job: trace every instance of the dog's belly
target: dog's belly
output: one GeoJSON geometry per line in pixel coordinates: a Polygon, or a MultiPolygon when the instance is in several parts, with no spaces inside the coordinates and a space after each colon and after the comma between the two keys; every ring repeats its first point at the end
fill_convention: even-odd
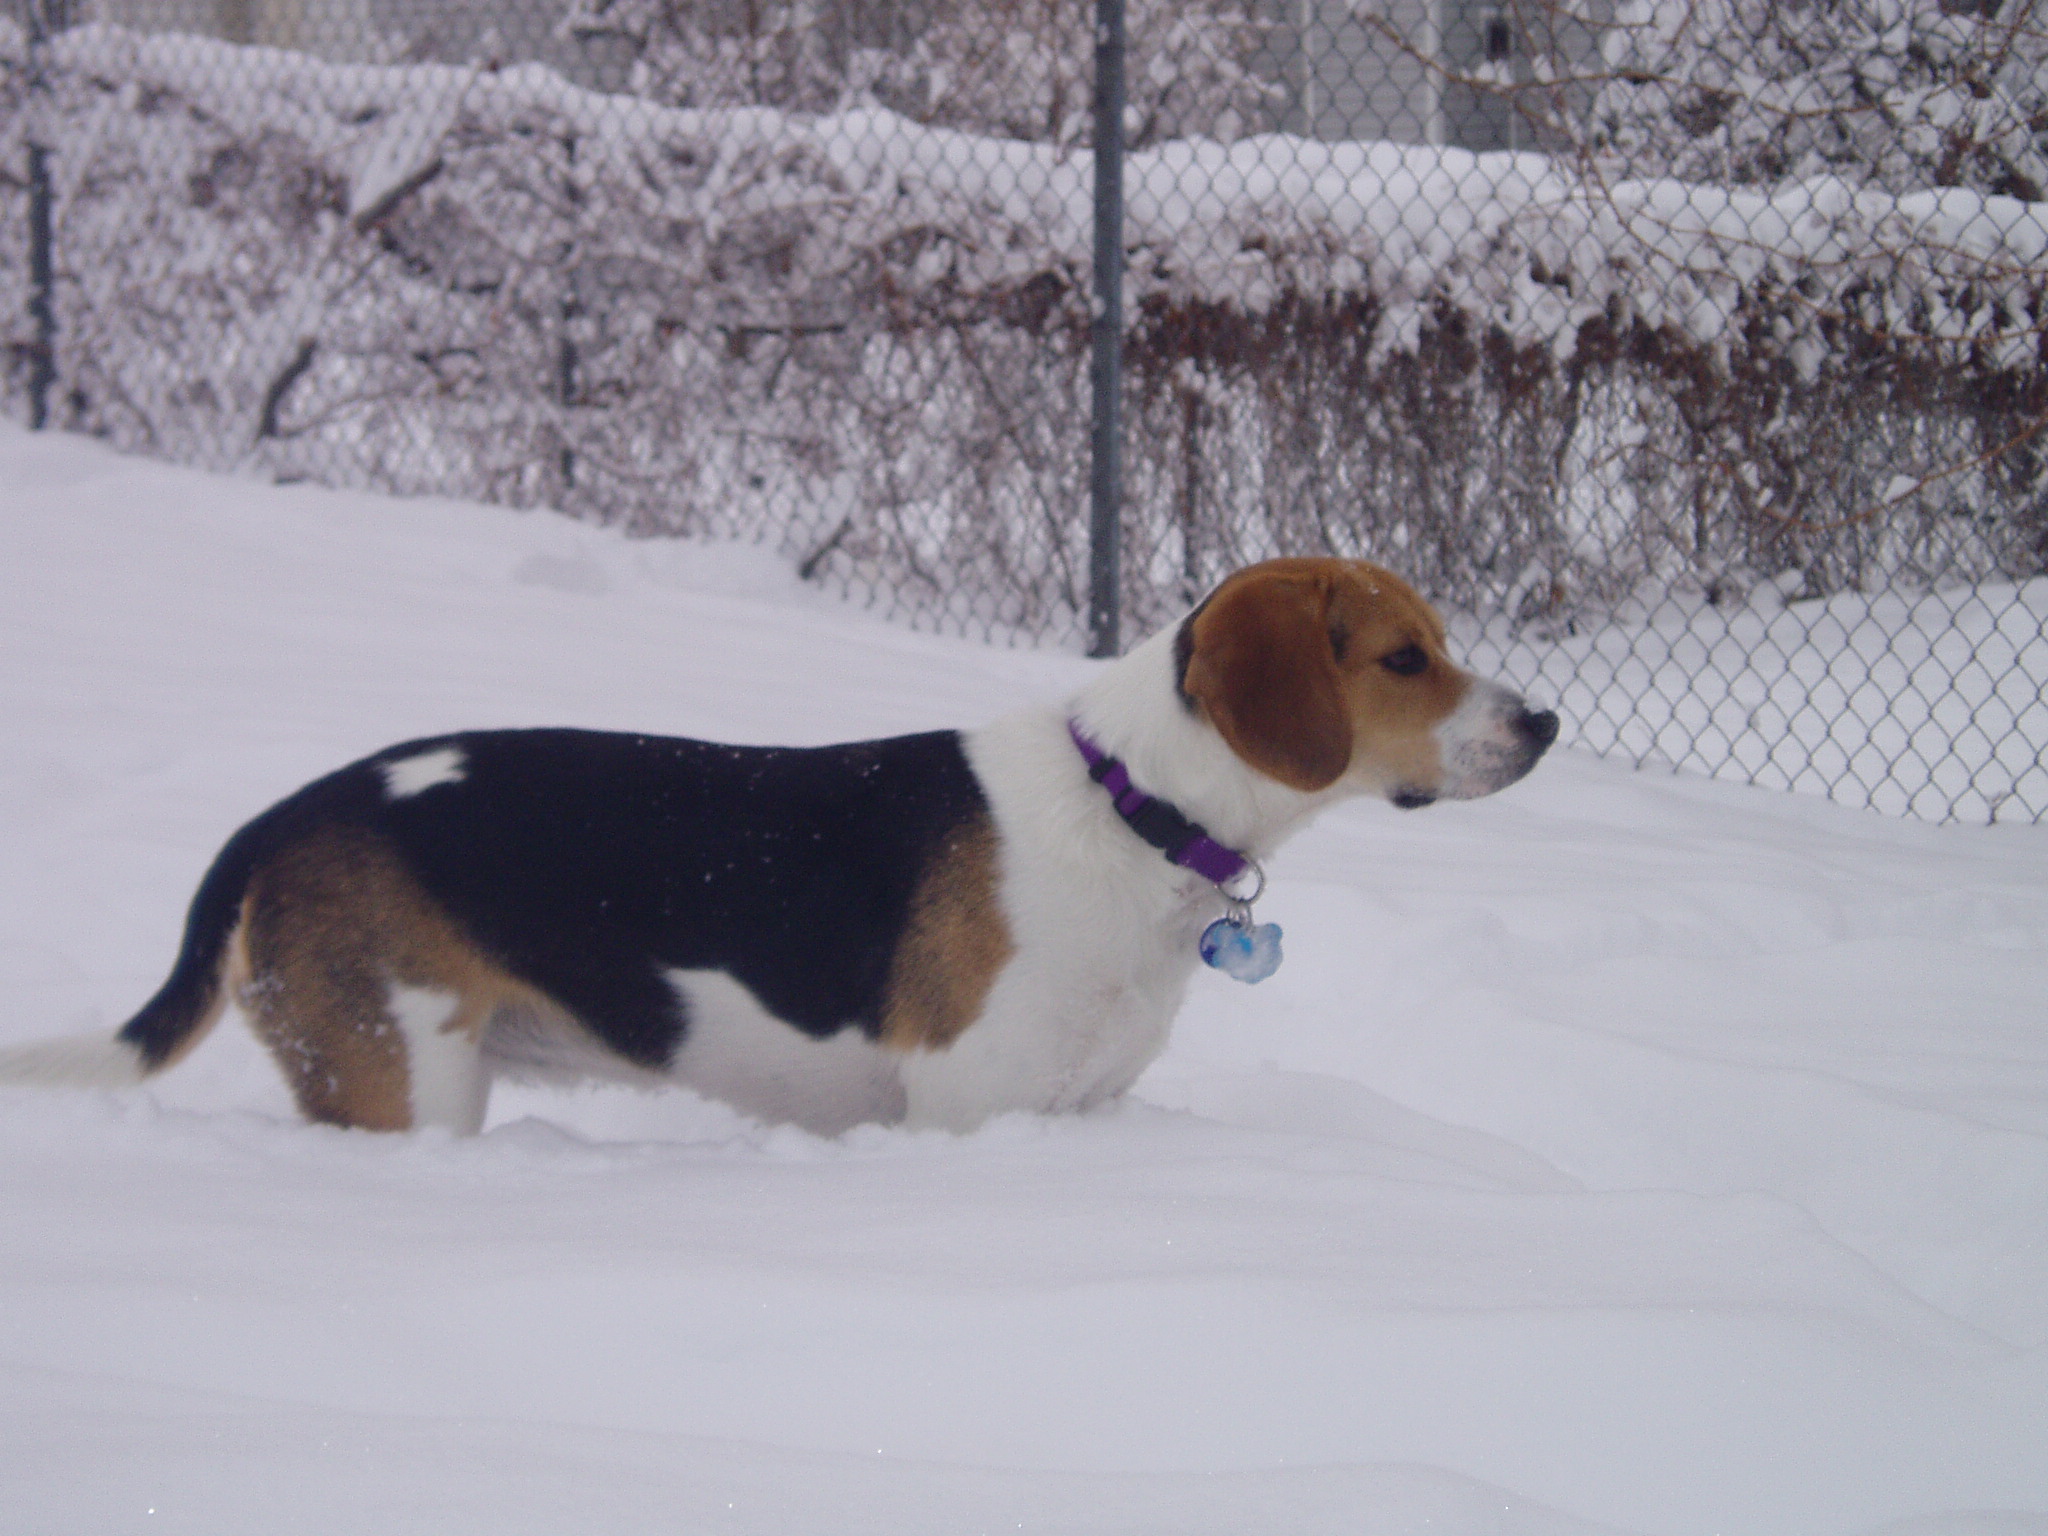
{"type": "Polygon", "coordinates": [[[671,970],[667,977],[682,999],[689,1024],[669,1072],[677,1082],[768,1121],[792,1123],[822,1135],[834,1135],[862,1122],[896,1122],[904,1118],[905,1094],[897,1073],[897,1058],[852,1025],[821,1040],[768,1013],[746,987],[723,970],[671,970]]]}
{"type": "Polygon", "coordinates": [[[689,1028],[668,1073],[675,1081],[770,1122],[791,1123],[828,1136],[871,1122],[968,1131],[999,1113],[1088,1109],[1122,1094],[1163,1047],[1190,969],[1175,957],[1159,954],[1136,976],[1125,970],[1115,982],[1100,974],[1092,984],[1062,965],[1012,964],[999,979],[983,1016],[956,1041],[937,1049],[888,1050],[854,1026],[821,1040],[768,1013],[748,989],[720,970],[669,971],[688,1012],[689,1028]]]}
{"type": "Polygon", "coordinates": [[[1183,957],[1159,948],[1114,967],[1016,961],[998,980],[983,1017],[946,1050],[909,1053],[901,1062],[907,1120],[914,1125],[967,1132],[997,1114],[1019,1111],[1050,1113],[1090,1109],[1122,1095],[1164,1047],[1192,967],[1183,957]]]}

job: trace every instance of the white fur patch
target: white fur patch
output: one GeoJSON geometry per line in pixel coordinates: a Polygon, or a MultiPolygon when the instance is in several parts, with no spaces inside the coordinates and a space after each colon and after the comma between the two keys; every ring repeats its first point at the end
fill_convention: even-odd
{"type": "Polygon", "coordinates": [[[393,983],[387,1006],[406,1043],[410,1101],[413,1127],[439,1126],[459,1134],[474,1134],[481,1129],[488,1095],[488,1080],[478,1042],[465,1032],[449,1032],[445,1027],[459,1008],[460,999],[451,993],[393,983]]]}
{"type": "MultiPolygon", "coordinates": [[[[1013,716],[967,735],[967,753],[1003,837],[1003,907],[1017,954],[997,977],[980,1018],[946,1049],[908,1052],[899,1063],[909,1124],[964,1132],[1005,1111],[1080,1111],[1111,1100],[1126,1090],[1163,1047],[1189,976],[1197,965],[1196,935],[1224,906],[1209,882],[1169,864],[1117,817],[1108,795],[1091,780],[1066,728],[1068,711],[1036,710],[1013,716]]],[[[1074,712],[1133,758],[1177,763],[1183,776],[1153,778],[1178,805],[1199,805],[1213,826],[1246,812],[1258,789],[1196,797],[1189,789],[1252,774],[1216,739],[1211,753],[1194,740],[1180,756],[1156,751],[1161,738],[1183,730],[1160,647],[1147,643],[1085,690],[1074,712]],[[1159,686],[1149,690],[1129,688],[1129,673],[1151,669],[1159,686]],[[1121,694],[1124,710],[1107,706],[1121,694]]]]}
{"type": "Polygon", "coordinates": [[[834,1135],[865,1121],[895,1122],[903,1117],[903,1093],[893,1056],[852,1025],[825,1039],[817,1039],[768,1012],[748,988],[723,971],[673,969],[666,974],[687,1009],[687,1030],[670,1072],[676,1080],[767,1121],[793,1123],[821,1135],[834,1135]]]}
{"type": "Polygon", "coordinates": [[[1443,799],[1477,799],[1502,789],[1527,773],[1542,749],[1515,726],[1527,706],[1521,696],[1494,683],[1474,679],[1459,707],[1436,728],[1444,775],[1440,790],[1443,799]]]}
{"type": "Polygon", "coordinates": [[[466,775],[466,758],[460,749],[451,746],[431,750],[379,765],[385,779],[387,798],[395,800],[415,795],[438,785],[460,782],[466,775]]]}
{"type": "Polygon", "coordinates": [[[0,1050],[0,1083],[77,1088],[125,1088],[141,1083],[146,1075],[140,1051],[110,1031],[102,1033],[47,1039],[0,1050]]]}

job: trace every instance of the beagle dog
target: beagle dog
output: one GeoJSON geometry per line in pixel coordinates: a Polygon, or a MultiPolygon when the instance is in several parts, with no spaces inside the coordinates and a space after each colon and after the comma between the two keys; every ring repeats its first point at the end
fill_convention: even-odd
{"type": "Polygon", "coordinates": [[[170,978],[119,1031],[0,1052],[0,1079],[131,1084],[178,1061],[233,1001],[273,1053],[306,1117],[347,1127],[480,1129],[493,1076],[677,1081],[759,1116],[830,1134],[867,1120],[968,1130],[998,1112],[1079,1110],[1119,1096],[1160,1052],[1206,933],[1220,920],[1245,926],[1257,861],[1334,800],[1372,794],[1405,808],[1490,794],[1525,775],[1558,734],[1558,717],[1452,664],[1439,618],[1407,584],[1377,565],[1334,559],[1282,559],[1235,573],[1183,621],[1102,670],[1065,706],[1031,709],[978,729],[815,748],[731,746],[677,738],[552,729],[467,732],[396,745],[308,785],[235,832],[200,882],[170,978]]]}

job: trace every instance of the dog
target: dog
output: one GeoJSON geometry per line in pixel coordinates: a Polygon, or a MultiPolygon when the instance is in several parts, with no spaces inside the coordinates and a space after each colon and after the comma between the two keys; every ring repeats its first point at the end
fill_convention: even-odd
{"type": "Polygon", "coordinates": [[[480,1131],[493,1076],[679,1082],[756,1116],[832,1134],[871,1120],[965,1131],[1004,1111],[1079,1111],[1116,1098],[1160,1052],[1204,942],[1220,922],[1247,932],[1259,861],[1331,802],[1367,794],[1406,808],[1491,794],[1525,776],[1558,735],[1558,717],[1451,663],[1441,620],[1407,584],[1378,565],[1335,559],[1279,559],[1238,571],[1181,621],[1102,669],[1063,707],[1033,708],[980,728],[814,748],[739,746],[629,734],[547,729],[457,733],[393,746],[310,784],[236,831],[200,881],[169,979],[120,1030],[0,1052],[0,1080],[132,1084],[179,1061],[233,1001],[265,1042],[309,1120],[371,1130],[480,1131]]]}

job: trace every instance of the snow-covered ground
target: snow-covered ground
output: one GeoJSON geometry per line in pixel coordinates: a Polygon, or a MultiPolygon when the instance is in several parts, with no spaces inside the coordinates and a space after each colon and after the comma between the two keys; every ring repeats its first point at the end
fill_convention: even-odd
{"type": "MultiPolygon", "coordinates": [[[[232,1023],[151,1090],[119,1097],[0,1094],[0,1530],[13,1533],[917,1533],[1033,1532],[2015,1536],[2048,1527],[2048,827],[1932,827],[1563,753],[1497,799],[1407,815],[1365,804],[1328,817],[1279,858],[1263,913],[1288,927],[1288,965],[1258,989],[1200,977],[1171,1048],[1123,1106],[1083,1119],[1002,1121],[969,1138],[869,1129],[834,1142],[762,1127],[682,1094],[501,1092],[482,1139],[381,1138],[301,1126],[257,1047],[232,1023]]],[[[817,597],[757,552],[630,543],[551,517],[211,478],[0,425],[0,1041],[117,1023],[162,977],[196,876],[239,821],[324,768],[403,735],[460,726],[558,722],[801,743],[967,722],[1075,684],[1089,663],[903,633],[817,597]]]]}

